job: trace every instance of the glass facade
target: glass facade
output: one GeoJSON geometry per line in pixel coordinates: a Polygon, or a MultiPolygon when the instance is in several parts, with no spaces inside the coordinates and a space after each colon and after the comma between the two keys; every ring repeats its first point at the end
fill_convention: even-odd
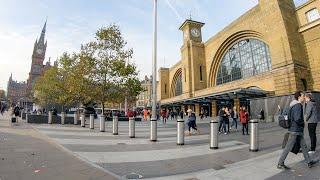
{"type": "Polygon", "coordinates": [[[226,83],[248,77],[254,76],[264,72],[271,71],[271,60],[270,56],[269,47],[263,42],[259,40],[255,39],[246,39],[240,41],[234,45],[230,48],[222,59],[222,61],[218,70],[217,79],[216,84],[218,85],[226,83]]]}
{"type": "Polygon", "coordinates": [[[180,74],[177,78],[175,84],[175,96],[178,96],[182,94],[182,74],[180,74]]]}

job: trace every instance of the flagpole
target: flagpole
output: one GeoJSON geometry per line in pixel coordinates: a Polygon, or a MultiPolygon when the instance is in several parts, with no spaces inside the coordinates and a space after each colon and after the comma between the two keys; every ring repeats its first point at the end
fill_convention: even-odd
{"type": "Polygon", "coordinates": [[[150,140],[153,141],[157,141],[157,113],[156,115],[157,97],[156,93],[157,89],[156,84],[157,83],[156,81],[157,73],[156,75],[157,65],[157,0],[154,0],[153,22],[153,50],[152,54],[153,58],[152,65],[153,72],[152,73],[152,115],[150,124],[150,140]]]}

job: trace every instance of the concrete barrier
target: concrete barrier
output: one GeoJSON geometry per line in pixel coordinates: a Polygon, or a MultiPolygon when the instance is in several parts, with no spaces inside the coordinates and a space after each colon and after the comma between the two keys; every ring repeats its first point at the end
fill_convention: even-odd
{"type": "MultiPolygon", "coordinates": [[[[43,115],[31,114],[27,114],[27,121],[28,123],[41,124],[47,124],[48,122],[48,115],[43,115]]],[[[61,124],[61,117],[59,116],[52,116],[52,124],[61,124]]],[[[65,118],[65,124],[72,124],[74,123],[73,120],[75,118],[67,116],[65,118]]],[[[80,122],[77,123],[80,124],[80,122]]]]}

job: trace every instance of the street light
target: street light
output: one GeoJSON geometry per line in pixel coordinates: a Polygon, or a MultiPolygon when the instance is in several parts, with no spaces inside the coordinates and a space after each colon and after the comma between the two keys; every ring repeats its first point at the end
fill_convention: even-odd
{"type": "MultiPolygon", "coordinates": [[[[125,116],[127,116],[127,92],[125,95],[125,108],[124,106],[125,110],[124,108],[125,112],[125,116]]],[[[129,66],[128,65],[129,58],[126,59],[125,67],[129,66]]]]}
{"type": "Polygon", "coordinates": [[[156,90],[157,92],[156,85],[156,80],[157,74],[156,76],[157,62],[156,64],[157,60],[157,0],[154,0],[154,4],[153,19],[154,17],[153,26],[153,48],[152,57],[153,55],[152,67],[153,71],[152,76],[152,114],[150,125],[150,140],[153,141],[157,141],[157,122],[156,107],[157,99],[156,90]]]}

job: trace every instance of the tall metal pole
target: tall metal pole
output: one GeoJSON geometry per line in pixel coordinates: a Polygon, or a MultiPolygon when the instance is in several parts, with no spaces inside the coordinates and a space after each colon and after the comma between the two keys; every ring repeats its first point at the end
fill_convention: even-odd
{"type": "Polygon", "coordinates": [[[157,92],[156,84],[157,82],[156,81],[157,73],[156,75],[157,65],[157,0],[154,0],[154,6],[153,19],[154,17],[153,26],[153,58],[152,65],[153,69],[152,78],[152,115],[150,125],[150,140],[153,141],[157,141],[157,117],[156,113],[157,97],[156,90],[157,92]]]}
{"type": "MultiPolygon", "coordinates": [[[[124,109],[125,113],[125,116],[127,116],[127,94],[125,94],[125,105],[124,109]]],[[[128,59],[127,57],[125,66],[127,67],[128,65],[128,59]]]]}

